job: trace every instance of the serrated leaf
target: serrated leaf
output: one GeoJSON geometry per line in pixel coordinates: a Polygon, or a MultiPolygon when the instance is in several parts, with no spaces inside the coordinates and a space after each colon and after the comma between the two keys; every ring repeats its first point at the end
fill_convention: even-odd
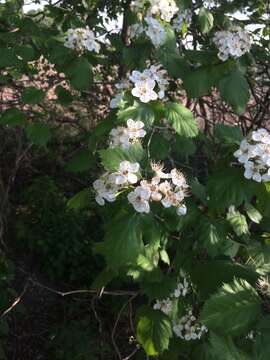
{"type": "Polygon", "coordinates": [[[66,67],[65,72],[65,73],[67,77],[70,81],[73,87],[78,90],[88,90],[92,81],[92,70],[91,65],[85,57],[78,57],[78,58],[74,60],[66,67]]]}
{"type": "Polygon", "coordinates": [[[161,353],[169,347],[169,342],[172,335],[171,324],[170,320],[165,314],[160,311],[152,310],[154,309],[144,306],[140,311],[139,318],[136,331],[136,337],[138,341],[142,346],[147,354],[147,355],[152,356],[159,355],[157,354],[161,353]]]}
{"type": "Polygon", "coordinates": [[[202,203],[205,203],[207,199],[206,190],[205,186],[200,183],[197,178],[196,178],[191,181],[191,188],[192,194],[196,196],[198,199],[202,201],[202,203]]]}
{"type": "Polygon", "coordinates": [[[231,126],[223,124],[216,124],[214,129],[215,131],[215,136],[223,143],[225,143],[231,145],[235,144],[239,145],[242,140],[243,140],[243,136],[242,132],[240,128],[236,126],[231,126]]]}
{"type": "Polygon", "coordinates": [[[87,188],[74,195],[73,197],[68,200],[67,205],[68,209],[76,210],[83,209],[89,206],[90,202],[90,189],[87,188]]]}
{"type": "Polygon", "coordinates": [[[177,156],[182,157],[180,158],[185,158],[192,155],[196,152],[196,145],[195,145],[193,140],[189,138],[187,138],[183,136],[176,135],[175,138],[175,145],[174,145],[177,156]]]}
{"type": "Polygon", "coordinates": [[[250,95],[249,90],[249,86],[247,81],[243,74],[237,69],[232,71],[228,74],[220,81],[218,86],[221,96],[226,103],[231,106],[234,112],[241,114],[245,111],[246,105],[249,99],[250,95]]]}
{"type": "Polygon", "coordinates": [[[242,352],[242,350],[238,349],[234,343],[231,337],[228,336],[224,337],[219,336],[211,331],[209,339],[210,343],[210,354],[212,355],[213,359],[224,360],[251,360],[251,359],[247,354],[242,352]]]}
{"type": "Polygon", "coordinates": [[[221,212],[233,205],[237,207],[241,205],[245,202],[249,202],[255,193],[255,187],[256,185],[244,178],[242,169],[226,167],[227,168],[218,169],[211,175],[209,177],[207,187],[207,192],[209,195],[209,207],[213,210],[221,212]]]}
{"type": "Polygon", "coordinates": [[[136,144],[131,146],[130,147],[127,151],[119,147],[111,148],[104,149],[99,151],[100,157],[101,157],[101,161],[105,169],[109,171],[118,171],[120,162],[126,160],[132,162],[132,163],[141,161],[144,155],[144,152],[142,147],[140,144],[136,144]]]}
{"type": "Polygon", "coordinates": [[[168,156],[170,149],[170,144],[168,140],[167,140],[161,135],[157,133],[155,133],[151,138],[150,147],[149,145],[150,154],[152,159],[160,160],[164,160],[168,156]]]}
{"type": "Polygon", "coordinates": [[[214,18],[212,14],[208,10],[203,7],[201,8],[200,9],[198,15],[198,20],[200,29],[203,34],[205,34],[209,32],[212,28],[214,23],[214,18]]]}
{"type": "Polygon", "coordinates": [[[55,90],[56,96],[57,94],[58,102],[63,105],[68,105],[73,101],[73,97],[71,93],[63,87],[59,85],[58,85],[55,90]]]}
{"type": "Polygon", "coordinates": [[[198,128],[196,121],[193,116],[192,112],[184,106],[180,104],[171,102],[167,102],[165,105],[165,116],[168,121],[170,124],[179,135],[192,138],[197,136],[199,131],[198,128]]]}
{"type": "Polygon", "coordinates": [[[43,101],[45,96],[45,94],[43,91],[43,90],[33,87],[26,87],[22,94],[22,101],[26,104],[37,104],[43,101]]]}
{"type": "Polygon", "coordinates": [[[40,146],[45,146],[50,139],[51,137],[50,127],[46,124],[45,123],[37,122],[27,127],[26,132],[28,139],[34,144],[40,146]]]}
{"type": "Polygon", "coordinates": [[[209,329],[219,334],[226,335],[237,336],[245,334],[250,330],[255,321],[261,316],[261,304],[259,296],[255,290],[247,281],[240,279],[235,279],[232,283],[223,285],[210,299],[206,301],[201,314],[200,319],[209,329]]]}
{"type": "Polygon", "coordinates": [[[136,264],[139,255],[143,253],[144,245],[142,239],[142,233],[140,219],[140,215],[134,212],[130,213],[121,214],[115,218],[106,226],[105,233],[105,237],[103,242],[96,244],[95,249],[97,252],[102,254],[105,258],[107,265],[114,270],[116,270],[123,266],[126,266],[130,264],[136,264]]]}
{"type": "Polygon", "coordinates": [[[246,219],[246,217],[238,211],[232,210],[229,209],[229,211],[227,214],[227,219],[237,236],[239,236],[244,235],[249,233],[248,225],[246,219]]]}
{"type": "Polygon", "coordinates": [[[5,111],[3,113],[0,119],[0,123],[5,125],[14,126],[21,126],[25,125],[26,121],[26,114],[20,110],[16,108],[12,108],[5,111]]]}
{"type": "Polygon", "coordinates": [[[270,271],[270,245],[264,244],[262,244],[258,242],[254,242],[248,247],[248,251],[249,257],[248,264],[253,268],[259,273],[262,275],[267,275],[270,271]]]}
{"type": "Polygon", "coordinates": [[[166,250],[164,249],[163,248],[160,252],[160,257],[162,261],[166,264],[170,266],[170,259],[168,254],[166,250]]]}
{"type": "Polygon", "coordinates": [[[138,120],[142,121],[145,125],[146,127],[150,127],[154,123],[155,119],[155,113],[152,106],[145,104],[135,102],[133,106],[127,107],[129,108],[119,110],[117,113],[117,117],[120,122],[125,122],[129,119],[131,118],[135,121],[138,120]]]}
{"type": "Polygon", "coordinates": [[[202,298],[206,298],[210,296],[209,295],[214,293],[223,283],[227,283],[233,281],[234,277],[244,279],[253,285],[255,284],[259,277],[259,275],[253,270],[247,266],[235,263],[231,261],[227,260],[210,260],[203,262],[198,262],[192,266],[189,270],[191,277],[192,281],[197,287],[202,298]]]}

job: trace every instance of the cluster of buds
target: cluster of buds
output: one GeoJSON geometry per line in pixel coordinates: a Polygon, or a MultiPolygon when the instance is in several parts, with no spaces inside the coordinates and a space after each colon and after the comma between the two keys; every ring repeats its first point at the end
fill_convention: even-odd
{"type": "Polygon", "coordinates": [[[238,58],[250,51],[251,43],[251,39],[248,33],[239,27],[235,27],[228,31],[217,31],[213,39],[213,40],[219,51],[218,56],[222,61],[226,61],[229,57],[238,58]]]}
{"type": "Polygon", "coordinates": [[[193,314],[192,310],[189,310],[186,315],[185,315],[178,320],[174,321],[173,324],[173,331],[177,337],[187,341],[200,339],[208,330],[205,325],[200,324],[197,319],[193,314]]]}
{"type": "Polygon", "coordinates": [[[96,38],[93,32],[93,31],[90,30],[88,26],[84,28],[68,29],[67,34],[67,36],[65,40],[65,46],[69,48],[74,49],[82,53],[85,49],[89,51],[93,51],[97,53],[99,53],[100,48],[100,44],[96,41],[96,38]]]}
{"type": "Polygon", "coordinates": [[[239,160],[237,161],[244,166],[245,170],[244,174],[245,178],[254,180],[258,182],[266,182],[270,181],[270,133],[265,129],[262,128],[252,132],[250,136],[246,139],[242,140],[240,147],[233,155],[239,160]]]}

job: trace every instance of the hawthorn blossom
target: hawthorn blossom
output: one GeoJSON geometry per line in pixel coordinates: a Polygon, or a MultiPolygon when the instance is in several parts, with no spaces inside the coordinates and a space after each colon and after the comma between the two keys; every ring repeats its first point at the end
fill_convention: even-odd
{"type": "Polygon", "coordinates": [[[79,51],[83,51],[85,49],[89,51],[93,51],[97,53],[99,53],[100,48],[100,44],[96,41],[96,38],[93,32],[93,31],[90,30],[88,26],[84,28],[68,29],[67,34],[64,45],[69,48],[74,49],[79,51]]]}
{"type": "Polygon", "coordinates": [[[152,15],[156,15],[160,16],[161,19],[167,22],[170,22],[179,9],[176,5],[175,1],[173,0],[150,0],[150,7],[149,11],[152,15]]]}
{"type": "Polygon", "coordinates": [[[146,131],[142,128],[144,128],[144,123],[141,121],[135,121],[132,119],[128,119],[127,121],[128,135],[130,139],[135,139],[142,138],[146,135],[146,131]]]}
{"type": "Polygon", "coordinates": [[[173,21],[173,25],[172,25],[175,31],[180,32],[181,32],[183,25],[183,24],[190,25],[190,24],[192,20],[192,11],[189,9],[188,9],[181,11],[181,12],[173,21]]]}
{"type": "Polygon", "coordinates": [[[119,93],[115,95],[115,97],[111,99],[110,104],[110,108],[113,109],[117,108],[123,99],[123,96],[125,96],[121,93],[119,93]]]}
{"type": "Polygon", "coordinates": [[[141,187],[149,190],[150,192],[150,198],[154,201],[159,201],[162,199],[162,195],[159,191],[159,187],[160,179],[161,178],[155,177],[150,180],[151,181],[142,180],[140,183],[141,187]]]}
{"type": "Polygon", "coordinates": [[[257,182],[266,182],[270,181],[270,134],[267,130],[262,128],[252,132],[248,138],[241,141],[238,151],[234,152],[234,156],[239,160],[237,161],[244,166],[244,177],[248,179],[252,179],[257,182]]]}
{"type": "Polygon", "coordinates": [[[158,97],[157,93],[154,91],[155,83],[153,80],[147,80],[145,81],[139,81],[135,83],[135,87],[132,90],[132,95],[139,98],[141,102],[146,103],[147,103],[152,100],[156,100],[158,97]]]}
{"type": "Polygon", "coordinates": [[[127,125],[126,127],[122,126],[118,126],[117,128],[113,128],[110,133],[110,139],[109,137],[110,147],[115,148],[113,147],[119,146],[123,148],[124,149],[128,149],[130,146],[138,141],[146,135],[146,131],[143,129],[144,125],[144,123],[140,121],[135,121],[132,119],[128,119],[127,121],[127,125]]]}
{"type": "Polygon", "coordinates": [[[105,204],[105,200],[109,202],[113,202],[116,200],[116,196],[119,189],[117,185],[111,181],[111,179],[107,172],[101,178],[94,181],[93,186],[96,192],[97,193],[95,198],[97,203],[102,206],[105,204]]]}
{"type": "Polygon", "coordinates": [[[173,293],[173,295],[175,298],[179,298],[181,296],[185,297],[188,294],[189,290],[189,284],[185,276],[183,279],[183,281],[179,282],[176,288],[173,293]]]}
{"type": "Polygon", "coordinates": [[[219,51],[218,56],[222,61],[226,61],[230,56],[234,58],[238,58],[240,57],[250,50],[251,44],[251,39],[248,33],[239,27],[235,27],[228,31],[217,31],[213,39],[213,40],[219,51]]]}
{"type": "Polygon", "coordinates": [[[168,315],[169,314],[172,312],[173,306],[172,300],[169,298],[165,298],[167,299],[160,300],[156,300],[156,302],[153,306],[154,311],[155,310],[159,310],[168,315]]]}
{"type": "Polygon", "coordinates": [[[145,33],[150,39],[154,46],[157,48],[164,44],[166,40],[166,33],[164,28],[159,21],[155,19],[152,17],[147,17],[144,19],[147,25],[145,32],[145,33]]]}
{"type": "Polygon", "coordinates": [[[173,331],[177,337],[187,341],[200,339],[208,330],[205,326],[200,324],[197,319],[193,314],[192,310],[189,310],[186,315],[182,316],[180,319],[173,322],[173,331]]]}
{"type": "Polygon", "coordinates": [[[149,203],[150,195],[151,195],[149,189],[145,188],[141,186],[139,186],[135,188],[135,190],[129,193],[127,198],[137,212],[142,213],[149,213],[150,211],[150,207],[149,203]]]}
{"type": "Polygon", "coordinates": [[[113,174],[114,176],[114,180],[116,185],[122,185],[127,183],[134,184],[138,181],[138,176],[137,174],[140,168],[140,167],[139,163],[130,163],[130,162],[125,160],[125,161],[120,162],[119,169],[119,171],[113,174]]]}

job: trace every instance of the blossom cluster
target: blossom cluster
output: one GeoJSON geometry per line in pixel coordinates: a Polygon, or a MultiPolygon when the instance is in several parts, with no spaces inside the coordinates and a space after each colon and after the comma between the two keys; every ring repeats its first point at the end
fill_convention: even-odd
{"type": "Polygon", "coordinates": [[[131,90],[132,96],[139,98],[142,103],[147,103],[153,100],[162,99],[164,98],[167,87],[169,83],[168,79],[168,75],[166,70],[162,69],[162,65],[159,64],[155,65],[151,65],[146,69],[142,72],[135,70],[130,74],[128,81],[127,79],[117,84],[116,83],[116,88],[122,92],[117,93],[110,103],[110,108],[117,108],[120,104],[123,99],[125,90],[131,90]]]}
{"type": "Polygon", "coordinates": [[[150,5],[149,12],[153,15],[157,15],[163,20],[167,22],[170,22],[171,20],[175,15],[178,11],[179,9],[176,4],[174,0],[150,0],[150,5]]]}
{"type": "Polygon", "coordinates": [[[129,78],[134,85],[134,86],[131,92],[133,96],[138,97],[141,102],[147,103],[152,100],[163,99],[165,95],[165,91],[168,84],[167,74],[166,70],[162,69],[160,65],[151,65],[150,68],[146,69],[142,72],[137,71],[133,71],[129,78]]]}
{"type": "Polygon", "coordinates": [[[141,34],[145,34],[150,40],[155,47],[157,48],[161,46],[165,43],[166,39],[166,33],[164,28],[160,22],[160,21],[156,19],[151,16],[148,16],[144,18],[145,25],[144,23],[136,23],[130,26],[130,34],[131,38],[136,38],[140,36],[141,34]]]}
{"type": "Polygon", "coordinates": [[[116,197],[120,190],[127,185],[136,183],[138,180],[138,173],[141,166],[137,163],[131,163],[128,161],[123,161],[119,163],[119,168],[117,172],[109,173],[108,172],[104,174],[98,179],[93,182],[93,187],[96,192],[96,200],[98,204],[102,206],[105,204],[105,200],[109,202],[114,202],[116,199],[116,197]]]}
{"type": "Polygon", "coordinates": [[[243,164],[245,170],[244,174],[245,178],[254,180],[258,182],[266,182],[270,181],[270,133],[265,129],[262,128],[252,132],[248,138],[241,141],[239,149],[233,154],[238,160],[239,163],[243,164]]]}
{"type": "Polygon", "coordinates": [[[90,30],[88,26],[84,28],[82,28],[68,29],[67,34],[67,36],[65,40],[65,46],[69,48],[74,49],[80,52],[84,51],[85,49],[89,51],[93,51],[97,53],[99,53],[100,48],[100,44],[96,41],[96,38],[93,32],[93,31],[90,30]]]}
{"type": "Polygon", "coordinates": [[[205,325],[201,325],[193,314],[192,310],[189,310],[186,314],[178,320],[177,320],[173,322],[173,331],[177,337],[187,341],[199,339],[208,331],[207,327],[205,325]]]}
{"type": "Polygon", "coordinates": [[[251,39],[248,33],[244,30],[239,27],[235,27],[230,31],[217,31],[213,39],[213,40],[219,51],[218,56],[222,61],[226,61],[230,56],[234,58],[238,58],[245,54],[245,53],[249,52],[251,45],[251,39]]]}
{"type": "Polygon", "coordinates": [[[170,297],[167,298],[162,300],[156,300],[155,304],[153,305],[153,309],[162,311],[163,312],[168,315],[172,312],[173,308],[173,299],[181,297],[185,297],[188,293],[190,289],[190,287],[186,277],[183,277],[183,278],[177,285],[176,289],[171,293],[170,297]]]}
{"type": "Polygon", "coordinates": [[[128,119],[127,122],[127,127],[121,126],[111,129],[109,141],[110,143],[110,147],[115,148],[113,147],[119,146],[124,149],[128,149],[131,145],[137,142],[146,135],[146,131],[142,128],[144,128],[144,123],[141,121],[135,121],[132,119],[128,119]]]}
{"type": "Polygon", "coordinates": [[[128,200],[137,212],[142,213],[150,213],[150,201],[161,202],[164,208],[175,207],[177,215],[182,216],[186,215],[187,209],[183,202],[187,194],[188,185],[187,184],[184,175],[176,169],[172,169],[169,174],[164,173],[161,166],[152,163],[152,168],[156,174],[150,181],[145,180],[141,180],[139,185],[134,190],[128,194],[128,200]]]}

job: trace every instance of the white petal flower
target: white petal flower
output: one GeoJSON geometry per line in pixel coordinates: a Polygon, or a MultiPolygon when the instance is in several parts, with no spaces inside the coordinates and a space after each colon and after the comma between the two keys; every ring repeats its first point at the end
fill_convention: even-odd
{"type": "Polygon", "coordinates": [[[186,205],[182,204],[184,205],[180,205],[179,208],[178,206],[176,211],[177,215],[182,216],[186,215],[187,211],[186,205]]]}
{"type": "Polygon", "coordinates": [[[146,135],[146,131],[143,129],[144,125],[145,124],[141,121],[135,121],[132,119],[128,119],[127,122],[128,134],[131,139],[142,138],[146,135]]]}
{"type": "Polygon", "coordinates": [[[133,184],[137,182],[139,177],[135,174],[139,171],[140,165],[137,163],[131,163],[128,161],[122,161],[119,166],[119,170],[115,175],[115,183],[118,185],[122,185],[128,183],[133,184]]]}
{"type": "Polygon", "coordinates": [[[79,51],[83,51],[85,49],[98,53],[100,49],[100,45],[96,40],[94,33],[87,27],[85,28],[68,29],[67,34],[67,36],[65,42],[65,46],[69,48],[75,49],[79,51]]]}
{"type": "Polygon", "coordinates": [[[134,191],[133,191],[128,194],[128,200],[133,206],[136,211],[140,213],[149,213],[150,211],[149,201],[150,197],[150,191],[147,189],[140,186],[137,186],[134,191]]]}
{"type": "Polygon", "coordinates": [[[146,24],[147,22],[147,27],[145,32],[146,34],[150,39],[154,46],[158,48],[159,47],[165,43],[166,39],[166,34],[165,30],[159,21],[151,17],[146,17],[145,20],[146,24]]]}
{"type": "Polygon", "coordinates": [[[151,80],[146,80],[148,81],[140,81],[135,83],[135,87],[132,90],[132,95],[139,98],[141,102],[146,103],[147,103],[152,100],[156,100],[158,97],[157,93],[153,90],[155,86],[155,82],[151,80]]]}
{"type": "Polygon", "coordinates": [[[162,311],[163,313],[167,314],[167,315],[171,313],[173,308],[173,304],[170,298],[165,298],[167,299],[160,300],[156,300],[156,302],[153,306],[153,309],[162,311]]]}

